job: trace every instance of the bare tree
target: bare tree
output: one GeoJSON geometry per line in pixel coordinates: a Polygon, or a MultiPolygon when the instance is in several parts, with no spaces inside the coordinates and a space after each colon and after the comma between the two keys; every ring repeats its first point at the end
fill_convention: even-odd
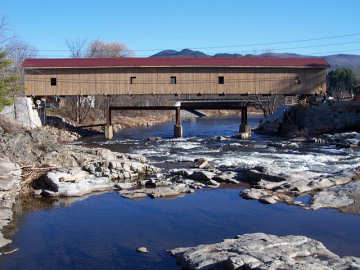
{"type": "Polygon", "coordinates": [[[70,96],[66,98],[66,102],[72,110],[72,114],[73,120],[75,120],[79,124],[84,122],[87,118],[90,111],[94,106],[94,97],[90,96],[70,96]]]}
{"type": "MultiPolygon", "coordinates": [[[[128,49],[128,47],[124,44],[117,42],[106,43],[100,40],[95,40],[88,43],[88,45],[86,39],[82,39],[78,39],[70,40],[65,40],[67,46],[69,50],[72,57],[122,57],[132,56],[136,53],[128,49]]],[[[103,116],[105,119],[105,111],[108,105],[108,98],[103,96],[97,96],[95,97],[91,96],[87,97],[77,96],[72,97],[67,97],[66,100],[67,104],[72,108],[72,112],[75,117],[75,120],[79,123],[84,122],[89,115],[92,108],[98,111],[103,111],[103,116]]]]}
{"type": "Polygon", "coordinates": [[[72,58],[79,58],[83,57],[84,53],[84,49],[87,42],[87,41],[88,40],[79,38],[77,39],[72,39],[74,40],[66,39],[65,41],[68,48],[70,52],[72,58]]]}
{"type": "Polygon", "coordinates": [[[0,21],[0,47],[4,47],[7,42],[14,38],[14,34],[10,31],[9,25],[5,16],[1,16],[0,21]]]}
{"type": "Polygon", "coordinates": [[[17,76],[21,79],[20,80],[19,82],[23,84],[23,78],[24,74],[22,65],[23,61],[27,58],[33,58],[37,56],[38,52],[38,50],[33,46],[32,46],[21,40],[16,39],[12,39],[6,44],[5,48],[8,54],[7,57],[11,59],[13,62],[12,67],[15,74],[17,76]]]}
{"type": "Polygon", "coordinates": [[[86,53],[86,57],[123,57],[134,56],[135,52],[131,50],[124,44],[116,42],[106,43],[100,40],[96,40],[89,43],[86,53]]]}
{"type": "Polygon", "coordinates": [[[282,95],[255,95],[257,106],[257,108],[261,109],[263,112],[264,117],[266,117],[272,114],[278,109],[281,104],[284,104],[285,100],[285,97],[282,95]]]}
{"type": "Polygon", "coordinates": [[[25,58],[33,57],[37,54],[37,50],[32,46],[21,40],[16,38],[14,34],[10,29],[9,25],[5,16],[1,16],[0,19],[0,51],[6,51],[6,59],[12,63],[2,70],[2,76],[14,76],[19,79],[13,82],[13,86],[16,91],[14,95],[18,94],[25,89],[23,89],[24,82],[23,77],[23,72],[22,63],[25,58]]]}
{"type": "MultiPolygon", "coordinates": [[[[106,43],[100,40],[96,40],[89,43],[86,52],[85,56],[88,57],[125,57],[134,56],[135,52],[129,49],[125,44],[117,42],[114,42],[106,43]]],[[[96,105],[99,109],[103,111],[104,117],[108,105],[107,100],[109,99],[98,96],[96,98],[96,105]]]]}

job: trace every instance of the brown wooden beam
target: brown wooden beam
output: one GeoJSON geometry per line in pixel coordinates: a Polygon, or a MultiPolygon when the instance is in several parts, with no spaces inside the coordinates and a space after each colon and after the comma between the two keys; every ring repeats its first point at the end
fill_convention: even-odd
{"type": "Polygon", "coordinates": [[[177,108],[174,106],[111,106],[110,109],[113,110],[174,110],[177,108]]]}
{"type": "MultiPolygon", "coordinates": [[[[245,106],[249,105],[248,103],[240,102],[182,102],[180,108],[180,109],[187,110],[217,110],[221,109],[226,110],[240,110],[245,106]]],[[[110,110],[175,110],[178,108],[175,106],[112,106],[111,105],[110,110]]]]}

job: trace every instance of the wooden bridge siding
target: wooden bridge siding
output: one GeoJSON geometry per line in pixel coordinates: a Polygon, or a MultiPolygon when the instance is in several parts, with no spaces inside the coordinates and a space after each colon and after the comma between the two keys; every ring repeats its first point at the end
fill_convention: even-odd
{"type": "Polygon", "coordinates": [[[28,95],[68,95],[137,94],[147,94],[151,93],[158,94],[195,94],[199,93],[206,94],[270,94],[307,94],[314,93],[319,87],[326,88],[326,76],[325,69],[307,68],[229,68],[189,68],[113,68],[91,69],[62,69],[36,70],[26,71],[25,78],[25,85],[29,88],[28,95]],[[49,80],[53,77],[57,78],[57,86],[51,86],[49,80]],[[224,76],[226,84],[218,84],[218,76],[224,76]],[[177,84],[170,84],[170,76],[176,76],[177,84]],[[130,84],[130,76],[136,76],[135,84],[130,84]],[[295,84],[296,77],[300,79],[301,84],[295,84]]]}

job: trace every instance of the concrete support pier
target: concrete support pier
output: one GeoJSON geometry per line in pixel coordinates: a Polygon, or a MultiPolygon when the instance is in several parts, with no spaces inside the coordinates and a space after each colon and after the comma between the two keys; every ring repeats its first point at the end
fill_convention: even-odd
{"type": "Polygon", "coordinates": [[[113,137],[113,126],[111,125],[107,126],[106,124],[105,129],[105,138],[111,140],[113,137]]]}
{"type": "Polygon", "coordinates": [[[181,123],[181,112],[180,107],[179,105],[176,109],[176,124],[174,126],[174,136],[175,138],[179,138],[183,137],[183,129],[181,123]]]}
{"type": "Polygon", "coordinates": [[[111,140],[113,137],[113,128],[111,118],[111,114],[110,103],[108,99],[108,106],[106,110],[106,119],[105,134],[105,138],[111,140]]]}
{"type": "Polygon", "coordinates": [[[241,123],[239,128],[239,132],[242,139],[249,139],[251,136],[251,128],[248,124],[247,119],[247,106],[246,106],[241,109],[241,123]]]}

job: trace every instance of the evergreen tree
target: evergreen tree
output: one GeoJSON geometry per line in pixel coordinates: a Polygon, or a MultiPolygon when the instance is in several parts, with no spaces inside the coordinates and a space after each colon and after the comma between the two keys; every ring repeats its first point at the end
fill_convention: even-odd
{"type": "Polygon", "coordinates": [[[6,58],[7,54],[6,51],[5,51],[0,48],[0,111],[2,110],[4,106],[13,104],[13,100],[10,97],[11,94],[17,92],[15,91],[20,90],[20,87],[16,85],[17,80],[18,82],[18,77],[16,76],[9,75],[8,72],[11,68],[11,66],[13,62],[12,60],[6,58]]]}
{"type": "Polygon", "coordinates": [[[354,72],[349,68],[338,68],[329,72],[327,77],[328,81],[328,87],[331,93],[334,95],[340,94],[340,96],[344,93],[348,92],[349,94],[357,82],[354,72]]]}

